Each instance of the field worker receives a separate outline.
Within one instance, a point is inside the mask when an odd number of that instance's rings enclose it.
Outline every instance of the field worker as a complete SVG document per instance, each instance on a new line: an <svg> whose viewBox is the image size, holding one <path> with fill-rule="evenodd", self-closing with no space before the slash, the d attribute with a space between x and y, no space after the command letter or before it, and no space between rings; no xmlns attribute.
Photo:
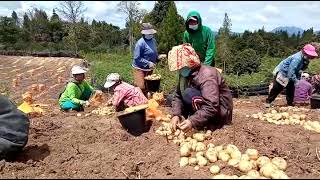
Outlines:
<svg viewBox="0 0 320 180"><path fill-rule="evenodd" d="M318 74L313 76L312 75L311 82L313 88L312 93L313 94L319 94L320 96L320 74Z"/></svg>
<svg viewBox="0 0 320 180"><path fill-rule="evenodd" d="M203 64L211 66L215 66L215 62L214 60L216 51L215 46L215 38L213 33L209 27L202 25L202 21L201 17L199 13L195 11L191 11L188 15L185 23L186 29L184 33L183 39L183 43L190 43L197 53L200 58L200 60Z"/></svg>
<svg viewBox="0 0 320 180"><path fill-rule="evenodd" d="M108 101L108 105L113 105L116 109L116 111L121 111L128 107L130 107L148 103L148 101L144 94L142 92L140 88L134 86L122 81L119 74L117 73L112 73L107 76L107 77L106 81L104 85L105 88L110 88L110 90L114 92L114 94L112 98Z"/></svg>
<svg viewBox="0 0 320 180"><path fill-rule="evenodd" d="M302 105L309 104L309 100L312 94L312 86L310 82L310 77L308 73L302 73L301 78L301 80L297 82L296 86L295 87L294 98L294 102L297 106L299 104Z"/></svg>
<svg viewBox="0 0 320 180"><path fill-rule="evenodd" d="M315 50L315 47L309 44L306 44L302 49L302 50L296 53L281 61L279 65L274 69L273 73L274 77L273 86L266 100L266 107L270 107L277 96L281 93L284 88L286 88L286 95L287 105L289 106L293 106L294 98L295 86L298 82L301 76L301 71L307 68L309 61L317 57L318 55Z"/></svg>
<svg viewBox="0 0 320 180"><path fill-rule="evenodd" d="M134 85L139 87L144 93L145 94L147 93L145 87L145 77L152 74L154 68L155 68L158 56L156 39L155 41L154 35L157 31L153 29L153 26L149 23L142 23L142 36L137 42L135 46L133 61L132 63L134 79Z"/></svg>
<svg viewBox="0 0 320 180"><path fill-rule="evenodd" d="M220 73L216 68L206 65L201 64L198 56L191 46L188 45L189 48L189 52L194 52L187 57L182 59L176 58L171 58L171 51L169 56L168 63L170 71L179 71L179 78L176 91L172 101L172 118L171 122L174 131L178 128L186 132L192 129L202 129L206 127L210 129L214 129L222 127L225 124L230 124L232 120L233 103L231 91L226 84L224 79ZM185 49L187 47L183 45ZM186 80L187 84L184 83Z"/></svg>
<svg viewBox="0 0 320 180"><path fill-rule="evenodd" d="M19 110L17 108L6 96L0 95L0 151L0 160L5 159L9 160L17 156L15 155L20 152L27 143L30 123L28 118L26 114Z"/></svg>
<svg viewBox="0 0 320 180"><path fill-rule="evenodd" d="M59 99L59 104L62 110L71 110L82 111L84 106L86 107L90 105L89 101L88 101L90 97L94 92L94 90L92 86L85 80L85 74L87 71L86 69L78 65L76 65L72 67L71 72L73 77L67 84L65 89L62 93ZM103 93L99 90L97 90L96 93Z"/></svg>

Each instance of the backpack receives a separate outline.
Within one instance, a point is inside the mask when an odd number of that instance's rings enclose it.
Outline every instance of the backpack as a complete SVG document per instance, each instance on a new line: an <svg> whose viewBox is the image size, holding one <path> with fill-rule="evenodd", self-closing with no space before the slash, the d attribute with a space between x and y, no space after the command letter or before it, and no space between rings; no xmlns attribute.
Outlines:
<svg viewBox="0 0 320 180"><path fill-rule="evenodd" d="M0 133L0 159L10 159L14 157L18 152L22 150L25 145L27 144L29 131L30 121L26 114L21 111L17 109L16 105L11 102L6 96L0 95L0 128L1 126Z"/></svg>
<svg viewBox="0 0 320 180"><path fill-rule="evenodd" d="M69 82L68 81L64 87L64 90L60 92L59 96L58 97L59 100L62 94L63 94L66 89L67 86ZM80 86L76 83L72 82L70 82L76 84L79 89L81 90Z"/></svg>
<svg viewBox="0 0 320 180"><path fill-rule="evenodd" d="M171 51L169 51L168 56L168 62L169 70L171 71L175 71L182 68L186 66L191 67L195 65L196 64L200 64L200 59L198 55L191 45L192 44L186 43L184 43L184 44L176 46L173 47Z"/></svg>

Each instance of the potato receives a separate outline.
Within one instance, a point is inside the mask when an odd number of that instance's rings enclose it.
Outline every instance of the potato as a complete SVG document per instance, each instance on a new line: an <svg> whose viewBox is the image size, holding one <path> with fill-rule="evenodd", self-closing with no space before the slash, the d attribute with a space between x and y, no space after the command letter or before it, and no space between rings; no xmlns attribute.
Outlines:
<svg viewBox="0 0 320 180"><path fill-rule="evenodd" d="M207 130L206 134L205 132L205 137L206 139L210 139L212 135L212 131L211 130Z"/></svg>
<svg viewBox="0 0 320 180"><path fill-rule="evenodd" d="M217 152L219 152L223 150L223 146L221 145L219 146L214 147L214 150Z"/></svg>
<svg viewBox="0 0 320 180"><path fill-rule="evenodd" d="M257 162L258 167L261 168L264 164L269 163L272 161L267 157L265 156L262 156L258 158L256 162Z"/></svg>
<svg viewBox="0 0 320 180"><path fill-rule="evenodd" d="M246 154L242 154L241 158L239 159L242 160L249 161L250 159L250 157Z"/></svg>
<svg viewBox="0 0 320 180"><path fill-rule="evenodd" d="M294 119L300 119L300 116L296 114L293 114L291 117Z"/></svg>
<svg viewBox="0 0 320 180"><path fill-rule="evenodd" d="M174 139L173 142L175 144L180 145L181 141L181 140Z"/></svg>
<svg viewBox="0 0 320 180"><path fill-rule="evenodd" d="M180 156L185 157L190 155L191 153L189 147L185 145L186 146L182 146L180 149Z"/></svg>
<svg viewBox="0 0 320 180"><path fill-rule="evenodd" d="M198 141L196 139L192 139L189 141L191 145L196 144L197 144Z"/></svg>
<svg viewBox="0 0 320 180"><path fill-rule="evenodd" d="M260 173L264 176L268 178L271 178L272 173L277 170L277 168L274 164L270 163L267 163L263 165L260 169Z"/></svg>
<svg viewBox="0 0 320 180"><path fill-rule="evenodd" d="M220 175L216 175L211 178L214 179L227 179L228 177L229 176L225 177L227 176L223 174L218 174Z"/></svg>
<svg viewBox="0 0 320 180"><path fill-rule="evenodd" d="M240 161L240 159L230 159L228 162L228 164L229 166L238 167L238 165Z"/></svg>
<svg viewBox="0 0 320 180"><path fill-rule="evenodd" d="M247 173L248 172L251 170L252 170L252 165L249 161L243 160L242 159L239 163L238 167L240 171Z"/></svg>
<svg viewBox="0 0 320 180"><path fill-rule="evenodd" d="M209 162L213 163L217 161L217 153L215 151L208 149L205 154L205 156L209 161Z"/></svg>
<svg viewBox="0 0 320 180"><path fill-rule="evenodd" d="M277 114L277 111L275 110L271 110L272 115L273 114Z"/></svg>
<svg viewBox="0 0 320 180"><path fill-rule="evenodd" d="M306 116L307 115L304 114L300 115L300 120L306 120Z"/></svg>
<svg viewBox="0 0 320 180"><path fill-rule="evenodd" d="M278 121L282 119L282 114L275 114L273 117L274 120Z"/></svg>
<svg viewBox="0 0 320 180"><path fill-rule="evenodd" d="M197 152L206 150L206 145L204 143L200 142L199 141L196 145L195 151Z"/></svg>
<svg viewBox="0 0 320 180"><path fill-rule="evenodd" d="M201 133L194 133L192 137L194 138L192 139L195 139L200 142L203 142L205 139L205 134Z"/></svg>
<svg viewBox="0 0 320 180"><path fill-rule="evenodd" d="M210 172L213 174L218 174L220 171L220 167L216 165L214 165L210 167Z"/></svg>
<svg viewBox="0 0 320 180"><path fill-rule="evenodd" d="M188 165L189 163L189 159L187 157L183 157L181 158L179 163L180 167L184 167Z"/></svg>
<svg viewBox="0 0 320 180"><path fill-rule="evenodd" d="M198 164L200 167L206 166L208 163L207 159L202 156L197 156Z"/></svg>
<svg viewBox="0 0 320 180"><path fill-rule="evenodd" d="M204 156L204 152L197 152L196 155L196 157L200 156Z"/></svg>
<svg viewBox="0 0 320 180"><path fill-rule="evenodd" d="M260 176L259 172L256 170L250 170L247 174L247 175L252 177L259 178Z"/></svg>
<svg viewBox="0 0 320 180"><path fill-rule="evenodd" d="M239 150L237 151L233 151L230 155L232 159L240 159L242 155L240 151Z"/></svg>
<svg viewBox="0 0 320 180"><path fill-rule="evenodd" d="M230 155L226 152L224 151L220 151L218 154L218 159L222 160L222 161L226 162L230 159Z"/></svg>
<svg viewBox="0 0 320 180"><path fill-rule="evenodd" d="M195 166L194 169L195 170L197 171L201 168L199 166Z"/></svg>
<svg viewBox="0 0 320 180"><path fill-rule="evenodd" d="M257 114L253 114L251 117L255 119L259 119L259 116Z"/></svg>
<svg viewBox="0 0 320 180"><path fill-rule="evenodd" d="M227 153L231 154L232 153L236 151L240 151L239 150L235 145L229 144L228 144L225 149Z"/></svg>
<svg viewBox="0 0 320 180"><path fill-rule="evenodd" d="M289 177L285 174L286 173L281 170L276 170L271 174L271 178L274 179L289 179Z"/></svg>
<svg viewBox="0 0 320 180"><path fill-rule="evenodd" d="M214 148L215 147L213 143L209 143L207 146L207 148Z"/></svg>
<svg viewBox="0 0 320 180"><path fill-rule="evenodd" d="M278 169L282 170L286 170L287 166L287 163L283 158L279 157L275 157L272 159L272 163L277 166Z"/></svg>
<svg viewBox="0 0 320 180"><path fill-rule="evenodd" d="M289 117L289 113L287 112L282 112L281 114L284 119L288 119Z"/></svg>
<svg viewBox="0 0 320 180"><path fill-rule="evenodd" d="M188 142L189 142L193 139L191 137L187 137L186 140Z"/></svg>
<svg viewBox="0 0 320 180"><path fill-rule="evenodd" d="M253 171L254 170L258 170L258 165L256 161L254 160L250 160L249 162L251 163Z"/></svg>
<svg viewBox="0 0 320 180"><path fill-rule="evenodd" d="M189 165L197 165L198 161L197 158L192 157L188 159L190 160L188 161L189 163Z"/></svg>
<svg viewBox="0 0 320 180"><path fill-rule="evenodd" d="M259 156L258 155L258 151L255 149L247 149L245 153L248 155L251 160L257 160Z"/></svg>

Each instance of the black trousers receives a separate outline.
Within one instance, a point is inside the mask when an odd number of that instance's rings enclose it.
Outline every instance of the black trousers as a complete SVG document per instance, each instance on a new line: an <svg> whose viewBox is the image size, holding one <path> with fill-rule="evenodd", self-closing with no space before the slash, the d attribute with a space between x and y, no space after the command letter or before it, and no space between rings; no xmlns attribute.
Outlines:
<svg viewBox="0 0 320 180"><path fill-rule="evenodd" d="M274 101L278 95L282 92L285 87L284 87L280 84L274 79L273 82L273 86L269 94L267 99L266 100L267 103L270 103ZM293 81L289 81L287 86L286 89L286 95L287 105L292 106L293 104L294 96L295 86Z"/></svg>

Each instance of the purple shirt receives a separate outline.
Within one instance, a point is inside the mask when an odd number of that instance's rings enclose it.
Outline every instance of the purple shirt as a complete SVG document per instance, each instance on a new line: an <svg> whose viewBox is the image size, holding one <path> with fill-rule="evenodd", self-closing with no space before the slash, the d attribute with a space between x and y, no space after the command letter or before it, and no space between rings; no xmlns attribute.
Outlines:
<svg viewBox="0 0 320 180"><path fill-rule="evenodd" d="M312 85L307 81L303 79L299 81L298 81L295 88L294 98L294 102L299 103L303 102L308 101L311 95L312 91Z"/></svg>

